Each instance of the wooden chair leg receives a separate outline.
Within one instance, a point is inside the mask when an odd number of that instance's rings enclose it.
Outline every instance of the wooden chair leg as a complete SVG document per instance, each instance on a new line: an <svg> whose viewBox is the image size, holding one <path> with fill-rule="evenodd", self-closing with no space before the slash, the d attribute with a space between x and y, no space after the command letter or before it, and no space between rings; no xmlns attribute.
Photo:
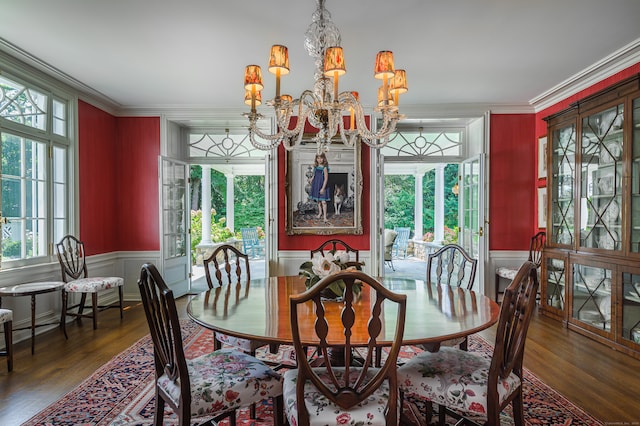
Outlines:
<svg viewBox="0 0 640 426"><path fill-rule="evenodd" d="M80 303L78 307L77 320L80 321L84 310L84 306L86 302L86 293L80 293L82 294Z"/></svg>
<svg viewBox="0 0 640 426"><path fill-rule="evenodd" d="M92 293L92 303L93 319L92 317L93 323L93 330L97 329L97 323L98 303L98 296L97 292L93 292L95 293Z"/></svg>
<svg viewBox="0 0 640 426"><path fill-rule="evenodd" d="M272 399L273 407L273 420L274 426L284 426L284 409L283 396L279 396Z"/></svg>
<svg viewBox="0 0 640 426"><path fill-rule="evenodd" d="M120 318L123 319L123 286L119 286L118 288L119 298L119 302Z"/></svg>
<svg viewBox="0 0 640 426"><path fill-rule="evenodd" d="M65 337L68 341L68 337L66 329L66 316L68 300L68 294L63 288L62 293L62 306L61 313L60 326L62 329Z"/></svg>
<svg viewBox="0 0 640 426"><path fill-rule="evenodd" d="M513 414L514 422L515 426L524 426L525 422L524 421L524 411L523 402L522 387L517 392L516 397L512 401Z"/></svg>
<svg viewBox="0 0 640 426"><path fill-rule="evenodd" d="M13 321L8 321L4 323L5 344L6 348L7 364L8 370L10 373L13 369L13 345L12 341Z"/></svg>

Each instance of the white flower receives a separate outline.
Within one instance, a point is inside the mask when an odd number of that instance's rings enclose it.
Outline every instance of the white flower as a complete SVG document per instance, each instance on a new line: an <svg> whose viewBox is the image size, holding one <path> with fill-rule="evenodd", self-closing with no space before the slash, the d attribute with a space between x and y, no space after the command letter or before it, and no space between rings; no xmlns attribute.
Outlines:
<svg viewBox="0 0 640 426"><path fill-rule="evenodd" d="M321 278L323 278L329 275L337 273L340 271L340 267L333 262L334 258L332 254L328 254L324 257L318 255L314 256L312 260L312 270L315 274Z"/></svg>
<svg viewBox="0 0 640 426"><path fill-rule="evenodd" d="M346 263L350 261L350 256L348 252L344 250L337 250L333 256L334 256L335 260L339 262L340 263Z"/></svg>

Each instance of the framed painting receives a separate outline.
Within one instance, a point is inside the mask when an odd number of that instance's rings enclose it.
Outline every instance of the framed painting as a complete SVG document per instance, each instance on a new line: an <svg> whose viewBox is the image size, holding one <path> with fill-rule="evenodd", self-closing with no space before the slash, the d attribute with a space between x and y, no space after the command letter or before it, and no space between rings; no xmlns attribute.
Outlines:
<svg viewBox="0 0 640 426"><path fill-rule="evenodd" d="M547 206L547 187L540 187L537 189L538 201L538 228L546 228Z"/></svg>
<svg viewBox="0 0 640 426"><path fill-rule="evenodd" d="M360 143L356 143L354 147L335 144L325 154L317 155L315 144L301 145L287 153L286 185L286 200L287 212L286 231L288 235L303 234L329 235L334 234L363 234L361 215L362 181Z"/></svg>
<svg viewBox="0 0 640 426"><path fill-rule="evenodd" d="M538 143L538 178L545 178L547 175L547 138L548 137L544 136L539 138Z"/></svg>

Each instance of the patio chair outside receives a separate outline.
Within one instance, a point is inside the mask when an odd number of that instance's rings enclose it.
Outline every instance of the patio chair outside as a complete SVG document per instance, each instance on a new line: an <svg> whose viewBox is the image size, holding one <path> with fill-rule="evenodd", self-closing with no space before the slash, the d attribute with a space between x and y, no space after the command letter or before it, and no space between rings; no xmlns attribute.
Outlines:
<svg viewBox="0 0 640 426"><path fill-rule="evenodd" d="M248 255L250 254L251 257L255 257L260 256L262 250L262 246L258 236L258 232L256 227L251 227L249 228L241 228L242 241L243 245L243 252Z"/></svg>
<svg viewBox="0 0 640 426"><path fill-rule="evenodd" d="M406 258L407 252L410 233L410 228L406 227L394 227L394 231L396 231L397 235L393 247L395 256L399 258L399 253L402 252L403 254L403 258Z"/></svg>

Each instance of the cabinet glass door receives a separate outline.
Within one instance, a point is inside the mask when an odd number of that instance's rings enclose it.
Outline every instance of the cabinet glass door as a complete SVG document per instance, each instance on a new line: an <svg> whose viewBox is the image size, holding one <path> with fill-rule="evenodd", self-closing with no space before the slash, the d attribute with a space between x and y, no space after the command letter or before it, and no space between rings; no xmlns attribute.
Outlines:
<svg viewBox="0 0 640 426"><path fill-rule="evenodd" d="M575 264L573 266L573 286L572 309L572 317L595 328L608 332L611 331L611 310L612 302L611 298L612 270L605 268Z"/></svg>
<svg viewBox="0 0 640 426"><path fill-rule="evenodd" d="M622 337L635 343L640 344L640 275L626 272L622 274L623 280L623 292L622 315Z"/></svg>
<svg viewBox="0 0 640 426"><path fill-rule="evenodd" d="M632 152L631 156L632 160L631 203L631 213L630 217L631 229L631 237L630 248L631 252L640 253L640 98L633 100L632 129Z"/></svg>
<svg viewBox="0 0 640 426"><path fill-rule="evenodd" d="M565 261L561 259L547 258L546 261L546 270L547 274L546 291L544 296L547 306L560 310L563 310L565 305Z"/></svg>
<svg viewBox="0 0 640 426"><path fill-rule="evenodd" d="M623 103L583 118L581 132L581 159L580 170L581 174L580 197L580 247L595 248L607 250L622 250L622 230L622 182L623 164L622 160L623 146Z"/></svg>
<svg viewBox="0 0 640 426"><path fill-rule="evenodd" d="M551 136L551 166L552 175L550 181L551 215L552 225L550 238L553 243L569 246L573 245L574 235L574 182L576 142L576 131L575 124L554 129Z"/></svg>

